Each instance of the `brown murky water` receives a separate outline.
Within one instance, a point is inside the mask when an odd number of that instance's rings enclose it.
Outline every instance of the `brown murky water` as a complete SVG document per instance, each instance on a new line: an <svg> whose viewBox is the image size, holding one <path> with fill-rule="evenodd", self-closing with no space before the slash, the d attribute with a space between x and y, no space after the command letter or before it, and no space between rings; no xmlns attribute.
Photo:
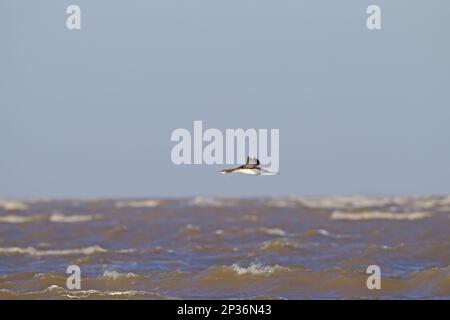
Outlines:
<svg viewBox="0 0 450 320"><path fill-rule="evenodd" d="M0 201L0 299L160 299L184 298L197 299L266 298L270 299L403 298L450 299L450 196L444 197L408 198L323 197L319 198L292 197L272 199L229 199L202 197L183 199L67 201L38 200L28 201ZM67 290L66 285L66 269L68 265L78 265L81 269L81 290ZM381 268L382 290L368 290L366 268L374 264Z"/></svg>

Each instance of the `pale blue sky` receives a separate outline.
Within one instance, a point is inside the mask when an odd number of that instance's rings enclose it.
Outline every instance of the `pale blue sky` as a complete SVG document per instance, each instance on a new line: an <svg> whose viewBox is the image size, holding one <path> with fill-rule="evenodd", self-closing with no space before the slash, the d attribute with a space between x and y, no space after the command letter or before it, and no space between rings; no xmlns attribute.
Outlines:
<svg viewBox="0 0 450 320"><path fill-rule="evenodd" d="M247 196L305 194L441 194L450 192L450 52L449 1L426 0L367 1L355 0L331 1L205 0L173 1L169 0L131 1L42 0L38 1L0 0L0 197L136 197L204 195L242 195ZM170 133L177 128L192 128L194 120L202 120L206 128L280 128L280 175L267 177L225 176L215 173L224 166L174 166L170 159ZM82 31L70 31L65 28L66 6L77 3L82 8ZM380 4L382 11L382 31L368 31L365 25L366 9L369 4Z"/></svg>

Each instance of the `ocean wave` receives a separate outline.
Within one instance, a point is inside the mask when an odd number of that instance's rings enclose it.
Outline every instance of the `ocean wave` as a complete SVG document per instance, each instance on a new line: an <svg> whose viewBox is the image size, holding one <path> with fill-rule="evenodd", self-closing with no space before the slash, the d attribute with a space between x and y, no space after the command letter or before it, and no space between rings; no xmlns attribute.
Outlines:
<svg viewBox="0 0 450 320"><path fill-rule="evenodd" d="M123 201L120 201L115 203L115 207L118 208L154 208L160 206L162 202L160 200L150 199L146 200Z"/></svg>
<svg viewBox="0 0 450 320"><path fill-rule="evenodd" d="M310 229L305 232L304 235L308 237L313 237L320 236L338 239L348 239L353 237L353 236L345 234L340 234L329 232L328 230L324 229Z"/></svg>
<svg viewBox="0 0 450 320"><path fill-rule="evenodd" d="M76 255L91 255L97 253L103 253L108 251L100 246L91 246L89 247L71 249L51 250L39 250L33 247L28 247L24 248L18 247L0 247L0 254L5 254L9 255L14 254L36 256L53 256Z"/></svg>
<svg viewBox="0 0 450 320"><path fill-rule="evenodd" d="M302 247L296 242L283 238L279 239L277 239L266 241L265 241L259 246L259 250L265 251L271 253L289 253L296 250L302 249Z"/></svg>
<svg viewBox="0 0 450 320"><path fill-rule="evenodd" d="M292 201L291 199L275 198L276 199L272 199L266 202L266 206L274 208L294 208L298 205L297 201Z"/></svg>
<svg viewBox="0 0 450 320"><path fill-rule="evenodd" d="M329 237L333 235L328 231L324 229L314 229L306 231L306 235L309 236L315 236L319 235Z"/></svg>
<svg viewBox="0 0 450 320"><path fill-rule="evenodd" d="M278 273L290 271L290 269L286 267L281 266L277 264L273 265L264 265L260 263L251 263L246 266L241 265L237 263L231 265L227 265L217 266L211 267L205 270L201 274L201 279L208 282L212 281L217 284L223 283L226 284L230 281L235 281L249 277L268 277Z"/></svg>
<svg viewBox="0 0 450 320"><path fill-rule="evenodd" d="M278 228L269 228L263 227L258 230L261 232L270 235L282 236L286 236L286 232L282 229Z"/></svg>
<svg viewBox="0 0 450 320"><path fill-rule="evenodd" d="M448 195L444 197L425 197L407 198L407 200L402 202L398 203L398 205L408 205L418 209L426 209L442 207L448 207L450 204L450 195Z"/></svg>
<svg viewBox="0 0 450 320"><path fill-rule="evenodd" d="M372 220L376 219L395 220L418 220L428 218L432 216L432 213L428 212L418 212L396 213L392 212L372 211L348 212L338 211L334 211L329 218L332 220Z"/></svg>
<svg viewBox="0 0 450 320"><path fill-rule="evenodd" d="M232 271L238 275L248 275L246 274L255 275L267 275L272 274L276 272L289 270L288 268L280 266L281 265L265 266L264 265L257 263L251 263L249 266L245 267L239 266L238 264L234 264L229 267Z"/></svg>
<svg viewBox="0 0 450 320"><path fill-rule="evenodd" d="M48 216L42 215L27 216L15 215L10 215L0 216L0 223L4 223L17 224L22 223L41 222L47 220L54 223L71 223L88 222L101 217L100 215L65 215L58 213L54 213Z"/></svg>
<svg viewBox="0 0 450 320"><path fill-rule="evenodd" d="M87 290L69 290L63 287L56 285L51 285L43 290L24 292L17 292L6 289L0 289L0 299L13 299L17 298L30 299L47 299L52 298L75 299L112 299L116 298L135 299L161 299L165 300L170 299L177 299L176 297L168 296L154 292L135 290L126 290L122 291L116 290L106 290L104 291L91 289Z"/></svg>
<svg viewBox="0 0 450 320"><path fill-rule="evenodd" d="M134 278L139 276L135 274L130 272L126 273L122 273L115 271L104 271L102 278L105 278L115 280L123 278Z"/></svg>
<svg viewBox="0 0 450 320"><path fill-rule="evenodd" d="M198 235L201 233L201 229L199 226L191 224L188 224L181 228L180 227L180 231L183 235L188 236L193 236Z"/></svg>
<svg viewBox="0 0 450 320"><path fill-rule="evenodd" d="M0 216L0 223L9 223L13 224L22 223L26 223L34 221L38 219L38 217L23 216L13 215L8 215L4 216Z"/></svg>
<svg viewBox="0 0 450 320"><path fill-rule="evenodd" d="M433 208L447 208L450 204L450 195L445 196L434 196L412 197L395 196L385 197L350 196L344 197L290 197L289 200L310 208L325 209L357 209L381 207L386 207L384 206L409 208L413 210L425 210Z"/></svg>
<svg viewBox="0 0 450 320"><path fill-rule="evenodd" d="M28 208L28 206L24 203L18 201L4 200L0 199L0 208L4 209L6 211L20 211L27 210Z"/></svg>
<svg viewBox="0 0 450 320"><path fill-rule="evenodd" d="M422 270L408 275L403 278L404 282L403 286L405 291L411 291L415 290L420 292L424 295L434 297L450 297L450 265L445 267L433 267Z"/></svg>
<svg viewBox="0 0 450 320"><path fill-rule="evenodd" d="M111 299L115 298L128 299L173 299L172 294L184 299L203 297L230 299L257 297L273 297L293 299L304 298L350 299L359 298L367 299L380 298L430 298L435 299L450 297L450 266L430 267L402 274L385 274L382 280L382 290L368 291L366 287L367 275L359 262L356 268L329 268L315 271L299 266L283 266L276 264L263 264L254 262L249 264L236 263L229 265L221 265L208 268L201 271L183 272L176 270L152 273L148 276L139 276L132 273L125 273L113 271L105 271L103 276L93 278L83 277L82 290L69 290L65 288L66 277L64 273L41 274L25 273L8 276L0 281L0 299L22 298L31 299L65 298L72 299ZM142 291L143 285L147 288L154 288L154 292Z"/></svg>
<svg viewBox="0 0 450 320"><path fill-rule="evenodd" d="M336 209L359 208L376 207L388 205L391 201L391 198L363 197L365 196L349 196L345 197L341 197L298 197L294 198L302 205L306 207L320 209Z"/></svg>
<svg viewBox="0 0 450 320"><path fill-rule="evenodd" d="M254 214L244 214L241 218L242 221L252 222L255 223L259 221L260 219L258 215Z"/></svg>
<svg viewBox="0 0 450 320"><path fill-rule="evenodd" d="M197 196L190 200L189 203L190 206L201 207L231 207L235 206L236 202L235 200L231 199L225 199L209 197L201 196Z"/></svg>
<svg viewBox="0 0 450 320"><path fill-rule="evenodd" d="M49 220L50 222L63 223L71 223L86 222L91 221L95 218L97 218L100 216L84 215L65 215L58 213L54 213L49 216Z"/></svg>
<svg viewBox="0 0 450 320"><path fill-rule="evenodd" d="M443 206L436 208L436 211L441 212L450 212L450 206L448 205L444 205L446 206Z"/></svg>

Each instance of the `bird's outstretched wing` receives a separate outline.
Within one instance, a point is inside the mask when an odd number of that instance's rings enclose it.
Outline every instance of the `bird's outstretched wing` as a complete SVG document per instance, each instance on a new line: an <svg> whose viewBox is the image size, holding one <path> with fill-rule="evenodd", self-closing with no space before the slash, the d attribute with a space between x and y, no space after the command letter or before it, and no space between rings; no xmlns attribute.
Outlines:
<svg viewBox="0 0 450 320"><path fill-rule="evenodd" d="M256 158L252 158L248 156L247 159L246 164L243 166L246 168L253 168L257 167L260 163L260 161Z"/></svg>

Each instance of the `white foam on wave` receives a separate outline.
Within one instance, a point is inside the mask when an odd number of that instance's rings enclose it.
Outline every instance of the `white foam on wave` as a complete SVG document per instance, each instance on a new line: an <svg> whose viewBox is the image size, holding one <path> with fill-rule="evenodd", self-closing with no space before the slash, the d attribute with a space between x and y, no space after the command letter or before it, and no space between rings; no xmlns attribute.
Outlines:
<svg viewBox="0 0 450 320"><path fill-rule="evenodd" d="M90 289L92 290L85 290L73 291L65 290L62 295L70 299L90 299L98 297L104 297L109 298L107 297L123 296L124 299L127 299L129 297L139 296L148 297L151 299L177 299L176 297L166 296L154 292L140 291L136 290L118 291L100 291Z"/></svg>
<svg viewBox="0 0 450 320"><path fill-rule="evenodd" d="M58 213L54 213L49 216L49 220L50 222L61 223L71 223L86 222L91 221L95 218L98 218L98 216L95 217L91 215L65 215Z"/></svg>
<svg viewBox="0 0 450 320"><path fill-rule="evenodd" d="M9 223L13 224L26 223L38 221L42 221L48 219L49 222L60 223L75 223L92 221L92 220L100 218L99 214L95 216L89 215L65 215L58 213L54 213L47 217L42 215L38 216L32 216L10 215L0 216L0 223Z"/></svg>
<svg viewBox="0 0 450 320"><path fill-rule="evenodd" d="M260 250L267 251L272 251L285 250L294 249L292 250L302 249L302 246L297 242L284 238L278 238L274 240L264 241L259 248Z"/></svg>
<svg viewBox="0 0 450 320"><path fill-rule="evenodd" d="M258 263L251 263L248 267L244 267L240 266L237 264L232 264L231 268L236 274L241 275L248 275L246 274L255 275L264 275L273 274L274 272L281 271L285 271L289 269L278 265L269 266L265 266Z"/></svg>
<svg viewBox="0 0 450 320"><path fill-rule="evenodd" d="M101 291L92 289L86 290L69 290L63 287L56 285L50 285L50 286L41 291L27 292L22 294L25 296L45 294L55 294L58 296L64 296L70 299L84 299L99 296L103 297L116 296L149 296L154 298L173 299L176 297L164 296L157 293L142 291L135 290L119 291ZM2 291L20 296L20 293L15 292L7 290L0 290L1 293Z"/></svg>
<svg viewBox="0 0 450 320"><path fill-rule="evenodd" d="M426 210L432 208L436 208L448 206L450 205L450 195L444 196L417 196L419 197L397 196L373 197L357 195L353 195L351 196L322 196L314 197L292 196L286 198L274 199L268 204L277 207L290 207L299 204L309 208L320 209L358 209L388 206L397 207L408 207L414 210Z"/></svg>
<svg viewBox="0 0 450 320"><path fill-rule="evenodd" d="M210 197L201 196L197 196L190 200L189 203L190 206L205 207L231 207L235 205L235 202L231 199L222 199Z"/></svg>
<svg viewBox="0 0 450 320"><path fill-rule="evenodd" d="M331 236L331 233L328 231L324 229L317 229L316 232L321 235L324 236Z"/></svg>
<svg viewBox="0 0 450 320"><path fill-rule="evenodd" d="M370 211L352 212L334 211L331 215L330 220L371 220L375 219L398 220L418 220L428 218L432 216L432 213L428 212L418 212L396 213L392 212Z"/></svg>
<svg viewBox="0 0 450 320"><path fill-rule="evenodd" d="M137 277L137 275L133 273L129 272L130 273L122 273L115 271L104 271L103 275L101 276L104 278L115 280L123 278L132 278Z"/></svg>
<svg viewBox="0 0 450 320"><path fill-rule="evenodd" d="M14 224L21 223L25 223L37 220L37 217L22 216L14 215L7 215L5 216L0 216L0 223L9 223Z"/></svg>
<svg viewBox="0 0 450 320"><path fill-rule="evenodd" d="M191 224L190 223L186 225L179 230L183 231L199 231L201 230L200 226Z"/></svg>
<svg viewBox="0 0 450 320"><path fill-rule="evenodd" d="M151 199L146 199L148 200L124 201L120 201L116 203L115 202L115 207L118 208L152 208L160 206L161 202L162 201Z"/></svg>
<svg viewBox="0 0 450 320"><path fill-rule="evenodd" d="M126 249L121 249L116 252L123 253L133 253L137 251L137 249L133 248L130 248Z"/></svg>
<svg viewBox="0 0 450 320"><path fill-rule="evenodd" d="M320 236L338 239L348 239L353 237L351 235L343 234L332 233L325 229L311 229L306 231L302 234L304 234L307 236Z"/></svg>
<svg viewBox="0 0 450 320"><path fill-rule="evenodd" d="M450 195L448 195L444 197L419 197L407 199L410 201L405 201L407 202L405 203L418 209L428 209L438 207L448 207L450 204Z"/></svg>
<svg viewBox="0 0 450 320"><path fill-rule="evenodd" d="M379 197L349 196L346 197L342 196L340 197L300 197L296 198L298 202L304 206L311 208L324 209L334 209L357 208L372 207L383 206L390 203L391 199L386 197Z"/></svg>
<svg viewBox="0 0 450 320"><path fill-rule="evenodd" d="M262 227L264 228L260 228L260 231L267 234L271 235L282 236L286 236L286 232L283 230L279 228L268 228Z"/></svg>
<svg viewBox="0 0 450 320"><path fill-rule="evenodd" d="M20 211L27 210L28 208L28 206L24 203L17 201L6 200L0 199L0 208L2 208L6 211Z"/></svg>
<svg viewBox="0 0 450 320"><path fill-rule="evenodd" d="M28 247L24 248L20 247L0 247L0 254L18 254L34 256L53 256L76 255L91 255L91 254L107 252L107 250L99 246L92 246L88 247L71 249L49 250L39 250L33 247Z"/></svg>

